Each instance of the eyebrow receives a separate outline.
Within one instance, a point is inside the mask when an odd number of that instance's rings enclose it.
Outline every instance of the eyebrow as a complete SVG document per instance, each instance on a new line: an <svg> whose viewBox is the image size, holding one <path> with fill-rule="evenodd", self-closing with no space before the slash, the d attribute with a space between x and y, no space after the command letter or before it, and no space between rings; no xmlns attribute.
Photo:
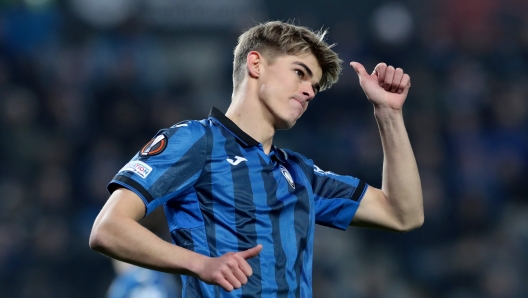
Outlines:
<svg viewBox="0 0 528 298"><path fill-rule="evenodd" d="M313 77L313 73L311 69L304 63L299 61L295 61L292 63L300 66L303 67L308 74L311 79ZM316 92L319 92L320 90L320 85L321 84L317 83L312 87L314 88Z"/></svg>

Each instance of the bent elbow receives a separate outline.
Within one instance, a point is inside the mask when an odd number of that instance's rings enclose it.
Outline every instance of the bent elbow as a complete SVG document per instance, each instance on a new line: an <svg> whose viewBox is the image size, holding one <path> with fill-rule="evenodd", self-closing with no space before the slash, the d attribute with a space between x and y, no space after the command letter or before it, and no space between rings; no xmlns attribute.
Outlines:
<svg viewBox="0 0 528 298"><path fill-rule="evenodd" d="M91 249L98 252L102 252L106 250L107 246L107 242L105 239L107 238L104 231L101 227L94 225L91 232L89 240L89 245Z"/></svg>
<svg viewBox="0 0 528 298"><path fill-rule="evenodd" d="M92 250L97 251L102 247L102 243L101 238L98 232L94 229L93 228L89 238L89 245Z"/></svg>
<svg viewBox="0 0 528 298"><path fill-rule="evenodd" d="M423 212L416 224L415 229L418 228L420 228L424 223L424 217Z"/></svg>
<svg viewBox="0 0 528 298"><path fill-rule="evenodd" d="M424 221L422 220L420 221L418 221L414 223L408 227L407 228L404 232L408 232L419 228L422 226Z"/></svg>
<svg viewBox="0 0 528 298"><path fill-rule="evenodd" d="M421 216L420 216L416 218L412 221L410 221L400 227L399 232L408 232L416 229L421 227L422 226L424 222L424 217L422 213Z"/></svg>

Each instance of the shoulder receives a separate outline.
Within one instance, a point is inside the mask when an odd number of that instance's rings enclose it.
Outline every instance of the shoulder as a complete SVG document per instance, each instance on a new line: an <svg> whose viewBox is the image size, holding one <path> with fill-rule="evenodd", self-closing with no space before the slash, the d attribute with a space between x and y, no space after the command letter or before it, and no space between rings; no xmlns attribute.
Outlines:
<svg viewBox="0 0 528 298"><path fill-rule="evenodd" d="M180 143L185 140L195 142L200 140L204 138L207 133L208 128L207 127L206 120L187 120L179 122L173 125L169 128L160 130L157 135L163 134L169 141L169 143Z"/></svg>
<svg viewBox="0 0 528 298"><path fill-rule="evenodd" d="M313 161L305 156L297 152L285 148L283 149L279 149L283 154L286 158L288 160L295 163L313 166Z"/></svg>
<svg viewBox="0 0 528 298"><path fill-rule="evenodd" d="M173 125L169 128L164 130L175 132L180 131L186 133L196 133L201 134L205 133L207 125L207 120L184 120Z"/></svg>
<svg viewBox="0 0 528 298"><path fill-rule="evenodd" d="M312 159L310 159L303 155L297 152L286 149L279 149L286 155L289 162L298 164L308 175L316 174L325 176L330 175L337 175L330 171L326 171L317 166Z"/></svg>
<svg viewBox="0 0 528 298"><path fill-rule="evenodd" d="M165 151L184 150L197 144L206 144L206 127L199 120L186 120L175 124L170 127L159 130L147 144L143 146L139 154L142 157L149 157L160 154Z"/></svg>
<svg viewBox="0 0 528 298"><path fill-rule="evenodd" d="M314 173L314 162L310 159L303 155L297 152L287 149L279 149L282 153L286 160L288 164L292 165L293 164L297 165L311 181Z"/></svg>

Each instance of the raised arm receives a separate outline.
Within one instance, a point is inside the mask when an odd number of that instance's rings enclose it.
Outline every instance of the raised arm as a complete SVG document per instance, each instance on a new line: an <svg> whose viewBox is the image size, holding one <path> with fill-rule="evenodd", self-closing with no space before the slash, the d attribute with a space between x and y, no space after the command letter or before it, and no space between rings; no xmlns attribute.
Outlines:
<svg viewBox="0 0 528 298"><path fill-rule="evenodd" d="M408 231L421 226L424 220L422 193L420 179L416 162L403 120L402 107L411 85L409 75L404 73L402 69L388 66L384 63L378 64L370 76L362 65L352 61L351 65L359 76L359 82L367 97L372 103L374 107L374 114L378 124L383 148L384 159L383 164L382 185L381 190L373 187L369 187L362 200L351 225L385 229L397 231Z"/></svg>
<svg viewBox="0 0 528 298"><path fill-rule="evenodd" d="M194 276L208 283L222 286L227 292L240 287L247 282L247 277L252 276L252 270L246 260L257 255L262 248L261 244L246 251L226 254L218 258L210 258L164 241L156 235L141 225L137 221L142 218L145 212L145 206L142 200L133 192L125 188L115 190L97 217L93 226L89 242L91 248L110 257L143 267L166 272Z"/></svg>

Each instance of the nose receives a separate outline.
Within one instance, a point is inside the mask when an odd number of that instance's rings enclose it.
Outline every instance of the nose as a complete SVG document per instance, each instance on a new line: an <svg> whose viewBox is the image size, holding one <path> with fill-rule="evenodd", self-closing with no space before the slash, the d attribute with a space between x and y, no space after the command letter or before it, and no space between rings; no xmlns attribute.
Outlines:
<svg viewBox="0 0 528 298"><path fill-rule="evenodd" d="M307 101L309 101L314 98L315 94L314 89L310 82L305 81L304 83L303 81L301 92Z"/></svg>

